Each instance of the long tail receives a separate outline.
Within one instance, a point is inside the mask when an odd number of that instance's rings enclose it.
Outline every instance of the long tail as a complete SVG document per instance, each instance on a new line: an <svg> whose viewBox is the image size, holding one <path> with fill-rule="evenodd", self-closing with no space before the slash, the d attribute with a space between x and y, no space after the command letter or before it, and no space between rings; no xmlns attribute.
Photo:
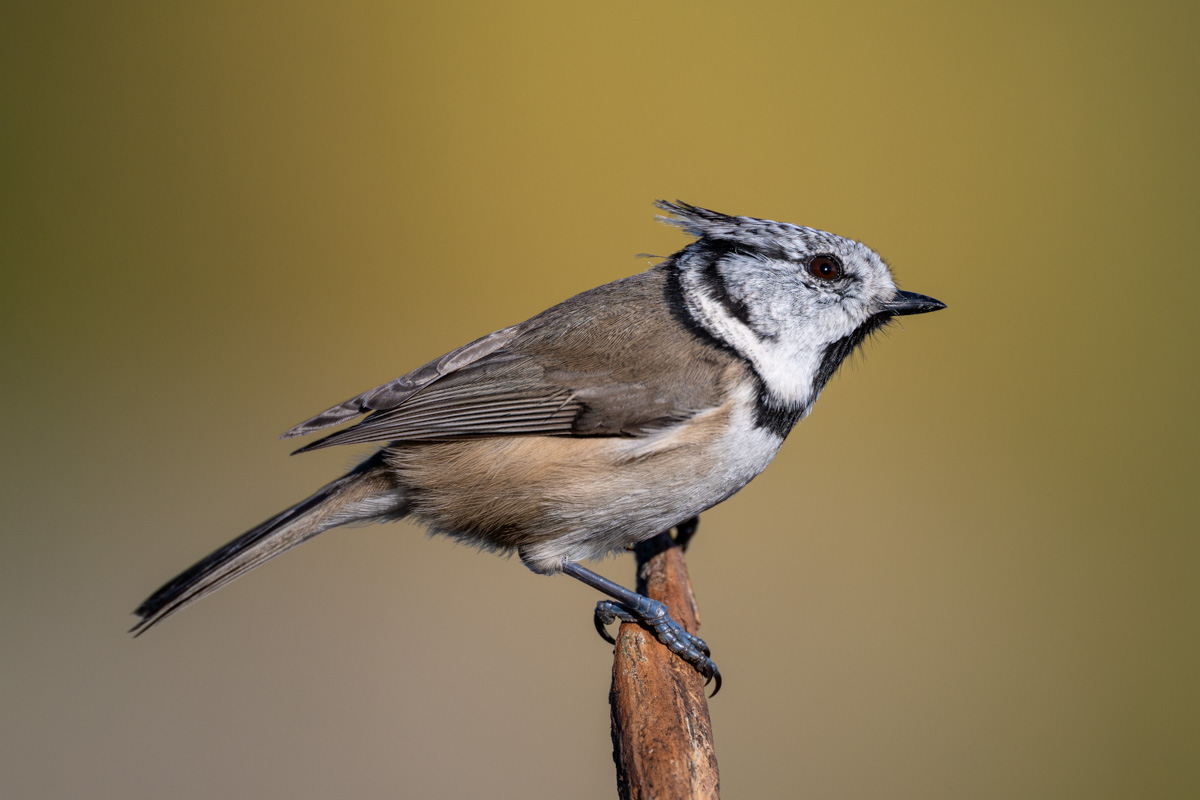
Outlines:
<svg viewBox="0 0 1200 800"><path fill-rule="evenodd" d="M130 631L138 636L169 616L283 552L330 528L345 524L375 520L394 520L403 517L407 510L402 490L388 472L380 451L347 474L322 488L310 497L270 519L212 553L164 585L133 612L142 619Z"/></svg>

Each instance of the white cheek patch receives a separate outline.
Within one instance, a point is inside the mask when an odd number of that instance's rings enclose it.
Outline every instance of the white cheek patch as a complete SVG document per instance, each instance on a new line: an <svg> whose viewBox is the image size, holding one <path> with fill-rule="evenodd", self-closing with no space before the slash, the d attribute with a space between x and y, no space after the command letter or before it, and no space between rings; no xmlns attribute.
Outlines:
<svg viewBox="0 0 1200 800"><path fill-rule="evenodd" d="M825 313L804 321L775 339L762 339L746 325L729 314L721 303L711 298L691 275L684 273L686 284L685 301L691 314L704 328L749 360L769 391L782 403L806 406L814 400L814 380L824 352L829 342L835 341L853 330L854 324L842 313Z"/></svg>

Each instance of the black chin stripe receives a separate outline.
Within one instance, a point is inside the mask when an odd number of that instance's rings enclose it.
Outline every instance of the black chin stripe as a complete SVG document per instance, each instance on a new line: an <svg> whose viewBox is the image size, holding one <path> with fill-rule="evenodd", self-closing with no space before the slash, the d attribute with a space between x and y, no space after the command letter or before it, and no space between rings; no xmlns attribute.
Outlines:
<svg viewBox="0 0 1200 800"><path fill-rule="evenodd" d="M868 336L890 323L892 319L891 314L874 315L848 335L828 345L823 355L814 380L813 389L813 396L820 392L844 361L848 357L859 347Z"/></svg>

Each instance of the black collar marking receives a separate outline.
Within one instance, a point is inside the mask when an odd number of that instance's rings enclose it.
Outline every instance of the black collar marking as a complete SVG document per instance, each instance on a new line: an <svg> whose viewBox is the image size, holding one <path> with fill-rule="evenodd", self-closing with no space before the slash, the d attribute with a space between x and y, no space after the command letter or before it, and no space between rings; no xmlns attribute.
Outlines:
<svg viewBox="0 0 1200 800"><path fill-rule="evenodd" d="M873 333L890 323L892 315L882 314L873 316L848 335L828 345L823 354L815 376L812 391L807 402L781 405L770 396L760 376L755 373L758 380L758 391L755 410L755 424L783 438L787 436L815 400L817 396L844 361Z"/></svg>

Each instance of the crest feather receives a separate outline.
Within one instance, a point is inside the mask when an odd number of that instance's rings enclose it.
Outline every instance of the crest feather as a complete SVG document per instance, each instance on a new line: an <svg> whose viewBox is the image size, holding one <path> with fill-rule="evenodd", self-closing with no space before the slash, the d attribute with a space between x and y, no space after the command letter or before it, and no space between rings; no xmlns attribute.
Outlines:
<svg viewBox="0 0 1200 800"><path fill-rule="evenodd" d="M738 231L749 219L730 216L692 205L679 200L674 201L656 200L654 205L674 216L656 216L657 220L665 224L680 228L687 233L697 237L721 238L735 238Z"/></svg>
<svg viewBox="0 0 1200 800"><path fill-rule="evenodd" d="M657 199L655 206L670 213L673 217L657 216L659 221L679 228L707 243L720 242L729 243L740 250L749 250L771 258L790 258L796 255L797 245L808 244L810 239L830 235L799 226L751 217L726 215L679 201L671 202Z"/></svg>

